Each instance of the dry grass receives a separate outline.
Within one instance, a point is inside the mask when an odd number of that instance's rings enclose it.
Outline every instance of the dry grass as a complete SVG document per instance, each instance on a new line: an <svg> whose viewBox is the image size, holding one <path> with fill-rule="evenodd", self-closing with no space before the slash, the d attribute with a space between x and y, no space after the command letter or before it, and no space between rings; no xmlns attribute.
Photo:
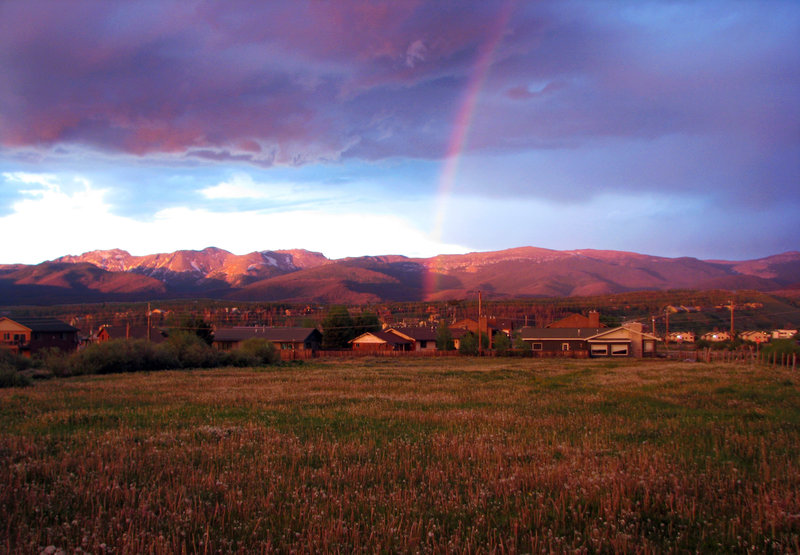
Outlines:
<svg viewBox="0 0 800 555"><path fill-rule="evenodd" d="M800 401L797 376L783 370L689 363L438 359L335 361L266 371L218 370L82 377L39 383L33 388L0 390L0 550L33 553L47 547L96 552L382 552L719 551L798 552L800 528Z"/></svg>

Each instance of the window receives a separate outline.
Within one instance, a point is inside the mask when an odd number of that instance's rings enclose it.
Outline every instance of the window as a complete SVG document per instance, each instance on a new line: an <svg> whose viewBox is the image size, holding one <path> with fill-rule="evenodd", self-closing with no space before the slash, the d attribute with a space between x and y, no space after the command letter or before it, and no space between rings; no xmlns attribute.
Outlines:
<svg viewBox="0 0 800 555"><path fill-rule="evenodd" d="M570 349L570 344L568 343L562 343L562 351L569 351Z"/></svg>
<svg viewBox="0 0 800 555"><path fill-rule="evenodd" d="M591 356L608 356L608 345L594 345L594 343L591 347Z"/></svg>
<svg viewBox="0 0 800 555"><path fill-rule="evenodd" d="M10 333L4 333L3 339L5 340L9 340L10 338Z"/></svg>
<svg viewBox="0 0 800 555"><path fill-rule="evenodd" d="M428 341L426 340L420 340L420 345L421 349L426 349Z"/></svg>
<svg viewBox="0 0 800 555"><path fill-rule="evenodd" d="M532 350L537 351L541 351L542 349L543 344L541 343L533 343L532 346Z"/></svg>
<svg viewBox="0 0 800 555"><path fill-rule="evenodd" d="M611 352L612 356L628 356L628 345L612 345Z"/></svg>

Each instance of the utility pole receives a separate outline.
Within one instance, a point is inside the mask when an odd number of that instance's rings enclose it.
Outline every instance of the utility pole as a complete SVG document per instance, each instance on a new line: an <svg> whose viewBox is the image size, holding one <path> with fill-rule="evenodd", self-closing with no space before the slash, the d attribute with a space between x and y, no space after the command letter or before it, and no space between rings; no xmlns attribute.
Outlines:
<svg viewBox="0 0 800 555"><path fill-rule="evenodd" d="M734 304L732 298L729 302L730 308L730 331L731 341L735 340L734 339Z"/></svg>
<svg viewBox="0 0 800 555"><path fill-rule="evenodd" d="M479 352L479 356L483 356L482 337L482 294L480 290L478 290L478 334Z"/></svg>
<svg viewBox="0 0 800 555"><path fill-rule="evenodd" d="M150 330L151 326L151 309L150 302L148 302L147 309L147 341L150 342L151 340L151 334Z"/></svg>
<svg viewBox="0 0 800 555"><path fill-rule="evenodd" d="M668 355L669 351L669 308L665 308L665 345L667 353Z"/></svg>

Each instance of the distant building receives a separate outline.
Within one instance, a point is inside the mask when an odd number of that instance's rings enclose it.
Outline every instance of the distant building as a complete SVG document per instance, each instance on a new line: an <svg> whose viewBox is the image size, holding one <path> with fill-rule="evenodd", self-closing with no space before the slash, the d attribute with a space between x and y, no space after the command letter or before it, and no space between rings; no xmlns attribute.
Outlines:
<svg viewBox="0 0 800 555"><path fill-rule="evenodd" d="M436 328L418 326L420 327L400 327L390 328L384 331L393 333L398 335L413 342L413 346L411 350L416 351L436 351L437 332Z"/></svg>
<svg viewBox="0 0 800 555"><path fill-rule="evenodd" d="M55 348L67 352L75 351L79 344L78 329L60 320L53 318L15 318L1 317L0 322L0 348L26 356L30 356L44 349Z"/></svg>
<svg viewBox="0 0 800 555"><path fill-rule="evenodd" d="M659 339L653 335L643 332L641 323L630 323L616 328L583 327L579 328L522 328L521 339L528 344L533 352L543 356L600 357L655 357L655 346Z"/></svg>
<svg viewBox="0 0 800 555"><path fill-rule="evenodd" d="M546 328L602 328L607 327L600 323L600 314L596 311L590 311L586 316L579 314L571 314L557 321L551 323L546 326Z"/></svg>
<svg viewBox="0 0 800 555"><path fill-rule="evenodd" d="M669 341L675 343L694 343L696 339L695 333L690 331L674 331L669 333Z"/></svg>
<svg viewBox="0 0 800 555"><path fill-rule="evenodd" d="M412 338L399 334L392 330L386 331L366 332L349 341L354 351L413 351L415 342Z"/></svg>
<svg viewBox="0 0 800 555"><path fill-rule="evenodd" d="M320 348L322 335L316 328L298 327L233 327L231 328L219 328L215 330L212 346L221 351L228 351L239 348L244 341L253 338L261 338L273 343L279 351L315 351Z"/></svg>
<svg viewBox="0 0 800 555"><path fill-rule="evenodd" d="M788 339L792 338L796 336L799 330L793 329L776 329L771 332L772 339Z"/></svg>
<svg viewBox="0 0 800 555"><path fill-rule="evenodd" d="M135 326L127 325L111 326L103 325L94 336L94 341L98 343L103 343L108 341L121 339L128 340L147 340L156 343L163 343L167 338L167 334L163 331L156 328L144 326Z"/></svg>
<svg viewBox="0 0 800 555"><path fill-rule="evenodd" d="M742 340L757 343L767 343L770 339L770 333L763 331L744 331L739 334L739 336Z"/></svg>
<svg viewBox="0 0 800 555"><path fill-rule="evenodd" d="M700 339L711 342L722 342L731 340L731 336L729 332L725 331L711 331L713 332L708 332L702 335Z"/></svg>

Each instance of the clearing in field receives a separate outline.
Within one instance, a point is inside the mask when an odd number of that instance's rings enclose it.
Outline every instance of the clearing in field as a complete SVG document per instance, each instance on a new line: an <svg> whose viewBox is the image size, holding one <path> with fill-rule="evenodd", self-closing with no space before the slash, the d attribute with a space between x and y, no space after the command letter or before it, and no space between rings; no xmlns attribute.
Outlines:
<svg viewBox="0 0 800 555"><path fill-rule="evenodd" d="M187 371L78 377L39 383L33 388L0 390L0 546L6 552L36 552L46 547L96 552L337 551L526 552L577 549L613 551L797 551L800 547L800 399L797 376L789 371L747 366L631 361L460 359L365 359L263 369Z"/></svg>

